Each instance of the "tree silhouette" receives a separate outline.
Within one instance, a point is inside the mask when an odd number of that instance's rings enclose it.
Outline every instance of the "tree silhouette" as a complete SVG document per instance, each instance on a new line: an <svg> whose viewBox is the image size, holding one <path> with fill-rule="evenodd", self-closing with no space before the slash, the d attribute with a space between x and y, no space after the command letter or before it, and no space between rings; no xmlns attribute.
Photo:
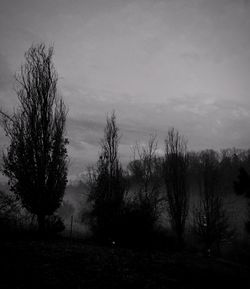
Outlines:
<svg viewBox="0 0 250 289"><path fill-rule="evenodd" d="M164 172L164 177L166 190L167 208L168 213L170 218L170 222L173 230L176 234L178 240L179 246L182 246L184 241L184 233L186 220L188 212L188 199L189 201L187 183L188 161L187 149L186 140L180 135L178 131L173 128L168 131L168 134L165 140L165 149Z"/></svg>
<svg viewBox="0 0 250 289"><path fill-rule="evenodd" d="M60 206L64 193L67 181L67 168L68 164L66 147L67 141L65 137L66 108L62 100L57 94L57 83L58 77L52 60L53 52L53 47L48 48L42 43L35 46L33 44L25 54L25 61L16 77L17 86L16 91L19 102L19 106L12 115L8 115L1 111L1 116L2 124L6 134L10 141L10 144L3 156L3 166L2 171L9 179L9 184L11 189L20 199L23 206L31 213L37 216L40 231L43 232L45 228L46 216L52 215L56 209Z"/></svg>
<svg viewBox="0 0 250 289"><path fill-rule="evenodd" d="M160 159L157 155L157 141L156 136L152 135L145 146L140 146L136 144L133 150L134 156L134 160L128 164L128 168L133 184L135 187L135 191L132 195L134 201L138 203L142 210L144 209L148 211L150 224L152 227L159 216L159 210L158 206L161 200L160 195L161 192L160 189L162 185L162 176L161 171L162 167L162 163Z"/></svg>
<svg viewBox="0 0 250 289"><path fill-rule="evenodd" d="M94 219L94 232L102 238L113 238L115 234L115 228L117 224L118 217L121 211L125 189L125 185L123 175L123 171L118 156L118 147L120 138L119 134L119 130L116 124L116 117L114 111L111 116L107 118L106 126L104 132L104 137L101 141L101 152L96 167L89 171L89 185L90 189L89 194L89 200L93 205L91 214Z"/></svg>
<svg viewBox="0 0 250 289"><path fill-rule="evenodd" d="M206 255L210 251L213 245L217 245L217 249L219 249L219 245L223 238L229 237L230 233L229 228L228 221L224 207L223 202L221 186L221 182L219 166L220 166L218 154L217 155L215 151L209 150L200 153L200 158L199 169L200 175L198 181L199 188L200 194L200 200L198 206L194 210L194 230L200 241L204 243Z"/></svg>
<svg viewBox="0 0 250 289"><path fill-rule="evenodd" d="M235 180L234 183L234 189L236 193L240 195L244 195L248 198L250 198L250 176L244 167L240 167L236 182Z"/></svg>
<svg viewBox="0 0 250 289"><path fill-rule="evenodd" d="M130 189L125 199L125 204L123 214L123 231L126 231L124 238L130 246L151 247L153 244L153 236L155 232L157 220L159 219L160 213L159 206L161 201L160 196L160 189L162 185L162 180L161 167L162 163L160 159L157 155L157 140L155 135L152 135L145 145L136 144L133 149L133 161L130 162L128 166L128 172L130 185Z"/></svg>
<svg viewBox="0 0 250 289"><path fill-rule="evenodd" d="M244 167L240 167L236 182L235 180L234 183L234 189L236 193L236 194L245 196L248 200L248 219L245 224L245 227L248 233L250 233L250 176L249 174Z"/></svg>

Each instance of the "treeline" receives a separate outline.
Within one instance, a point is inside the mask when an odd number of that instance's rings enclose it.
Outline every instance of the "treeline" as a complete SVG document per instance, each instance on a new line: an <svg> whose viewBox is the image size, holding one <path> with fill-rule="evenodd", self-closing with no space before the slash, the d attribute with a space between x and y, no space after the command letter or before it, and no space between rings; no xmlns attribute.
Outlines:
<svg viewBox="0 0 250 289"><path fill-rule="evenodd" d="M118 149L120 137L115 114L107 118L107 123L101 143L101 153L95 166L88 168L88 193L89 211L82 214L83 221L89 220L95 237L99 240L117 242L123 245L136 246L157 246L157 242L164 236L164 227L160 227L160 220L163 215L167 215L169 224L178 248L184 247L185 241L185 235L188 215L192 218L188 225L192 227L192 232L203 245L207 253L214 245L218 249L221 241L233 237L233 228L229 222L228 215L224 203L224 197L234 191L244 194L240 172L244 171L247 175L249 165L250 151L232 149L224 150L219 153L213 150L206 150L199 152L188 152L187 147L187 141L174 127L168 131L165 141L164 156L159 156L156 136L151 136L146 145L141 146L136 144L133 150L133 160L129 164L126 170L122 168L119 158ZM190 197L197 196L195 204L190 202Z"/></svg>
<svg viewBox="0 0 250 289"><path fill-rule="evenodd" d="M83 221L89 223L96 240L130 246L159 247L167 242L166 231L160 224L161 217L166 216L174 239L173 243L182 248L185 244L185 235L187 227L188 216L192 216L192 226L193 232L204 246L206 253L214 246L218 247L222 240L231 236L232 232L224 205L224 195L234 192L249 197L250 179L250 151L232 149L219 152L211 150L199 152L188 152L187 141L175 128L168 129L165 140L164 156L159 156L156 136L151 136L145 146L135 144L133 151L133 160L125 170L119 159L119 150L120 136L114 112L107 118L99 157L95 166L88 168L88 198L89 210L82 214ZM58 77L52 60L53 48L47 48L43 43L30 48L25 54L25 62L16 75L16 89L19 105L11 115L0 110L1 124L10 143L3 153L1 171L9 179L8 183L12 194L0 193L0 224L6 224L16 210L20 216L25 216L38 225L38 230L41 236L49 232L57 232L64 229L63 222L56 213L62 202L67 182L68 163L67 146L68 142L65 130L67 109L62 99L57 92ZM198 197L195 205L191 204L190 199L195 193ZM245 228L249 228L248 220Z"/></svg>

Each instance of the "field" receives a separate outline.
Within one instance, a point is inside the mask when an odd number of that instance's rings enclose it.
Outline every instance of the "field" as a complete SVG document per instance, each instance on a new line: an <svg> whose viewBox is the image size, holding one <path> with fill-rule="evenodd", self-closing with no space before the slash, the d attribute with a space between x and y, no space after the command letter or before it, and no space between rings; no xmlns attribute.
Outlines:
<svg viewBox="0 0 250 289"><path fill-rule="evenodd" d="M18 240L2 240L0 244L0 260L1 288L77 288L75 289L86 288L161 288L233 288L240 287L245 283L244 288L250 288L249 267L226 261L219 259L202 257L196 254L192 254L187 252L177 253L169 252L152 252L100 246L80 241L66 239L40 240L19 238Z"/></svg>

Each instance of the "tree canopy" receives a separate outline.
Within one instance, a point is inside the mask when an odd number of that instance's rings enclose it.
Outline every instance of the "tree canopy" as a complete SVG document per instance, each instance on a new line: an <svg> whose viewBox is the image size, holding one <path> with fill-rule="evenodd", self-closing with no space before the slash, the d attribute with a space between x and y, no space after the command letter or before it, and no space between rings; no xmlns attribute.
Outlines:
<svg viewBox="0 0 250 289"><path fill-rule="evenodd" d="M25 62L21 67L20 71L16 75L16 89L19 105L11 116L1 111L1 118L3 127L10 142L9 146L3 155L3 166L2 171L9 179L9 184L11 189L20 199L24 207L30 212L37 215L40 228L44 228L45 216L53 214L56 209L60 206L64 193L67 181L67 169L68 165L66 148L67 140L65 137L65 126L67 110L63 101L57 93L57 85L58 77L52 60L53 54L53 47L46 48L45 44L42 43L37 45L32 45L25 54Z"/></svg>

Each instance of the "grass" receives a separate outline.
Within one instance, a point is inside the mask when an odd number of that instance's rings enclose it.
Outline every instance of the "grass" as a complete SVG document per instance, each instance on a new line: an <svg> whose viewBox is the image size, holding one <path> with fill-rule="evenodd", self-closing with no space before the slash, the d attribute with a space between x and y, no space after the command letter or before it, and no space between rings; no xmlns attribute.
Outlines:
<svg viewBox="0 0 250 289"><path fill-rule="evenodd" d="M84 241L63 239L43 240L44 241L27 238L21 238L14 240L2 240L0 243L0 274L1 279L0 288L74 288L78 289L83 288L138 288L152 288L156 289L161 288L221 288L236 288L245 283L244 288L250 288L249 268L245 266L232 263L217 259L209 258L205 258L186 252L179 253L155 252L151 252L118 248L113 248L84 243Z"/></svg>

